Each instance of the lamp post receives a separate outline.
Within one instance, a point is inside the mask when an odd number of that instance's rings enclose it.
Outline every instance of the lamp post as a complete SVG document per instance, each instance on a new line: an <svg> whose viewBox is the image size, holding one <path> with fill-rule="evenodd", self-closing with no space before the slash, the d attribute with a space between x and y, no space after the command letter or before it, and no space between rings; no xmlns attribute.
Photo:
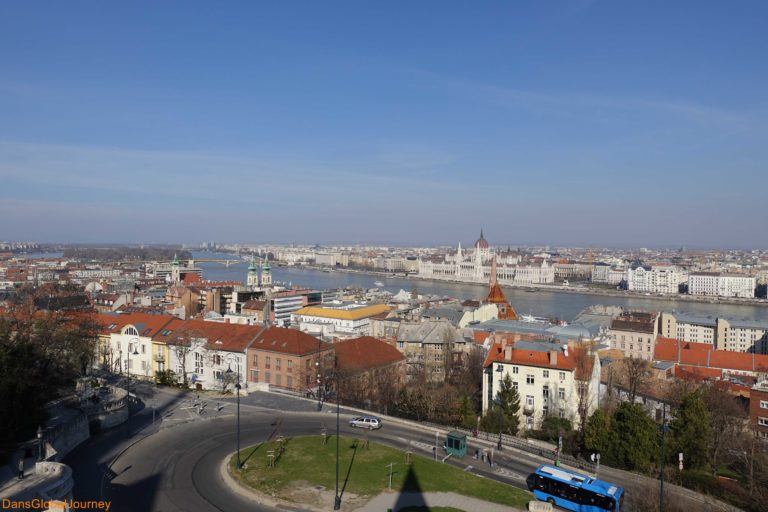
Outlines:
<svg viewBox="0 0 768 512"><path fill-rule="evenodd" d="M661 436L661 447L660 470L659 477L660 483L659 506L659 512L663 512L663 494L664 472L664 459L665 437L666 432L667 428L666 421L666 407L664 403L662 405L662 413Z"/></svg>
<svg viewBox="0 0 768 512"><path fill-rule="evenodd" d="M38 451L38 461L43 461L43 431L41 426L38 426L37 432L38 446L39 450Z"/></svg>
<svg viewBox="0 0 768 512"><path fill-rule="evenodd" d="M340 384L338 376L338 358L335 356L334 363L334 369L336 385L337 400L336 431L336 478L335 489L334 510L340 510L341 504L341 497L339 494L339 446L340 424Z"/></svg>
<svg viewBox="0 0 768 512"><path fill-rule="evenodd" d="M236 440L237 457L236 468L241 470L240 448L240 391L241 387L240 380L239 368L238 366L237 378L237 382L235 386L236 390L237 398L237 412L236 427L237 431ZM233 373L231 369L231 363L229 363L226 373L229 377Z"/></svg>
<svg viewBox="0 0 768 512"><path fill-rule="evenodd" d="M317 408L318 412L322 410L321 393L321 386L320 360L321 354L322 345L323 329L321 325L321 334L318 340L318 350L316 362L315 364L316 368L317 394L318 399Z"/></svg>
<svg viewBox="0 0 768 512"><path fill-rule="evenodd" d="M503 429L502 420L503 420L502 411L503 407L502 402L501 392L502 388L502 383L503 365L499 364L498 363L496 372L499 374L499 391L497 395L499 410L499 436L497 446L497 448L500 452L502 449L502 427Z"/></svg>
<svg viewBox="0 0 768 512"><path fill-rule="evenodd" d="M130 365L131 360L130 355L139 355L136 347L138 343L138 339L134 339L134 349L132 354L131 349L130 342L129 344L127 353L128 357L127 371L128 375L128 396L130 396L130 390L131 376L130 372L131 368L131 363Z"/></svg>

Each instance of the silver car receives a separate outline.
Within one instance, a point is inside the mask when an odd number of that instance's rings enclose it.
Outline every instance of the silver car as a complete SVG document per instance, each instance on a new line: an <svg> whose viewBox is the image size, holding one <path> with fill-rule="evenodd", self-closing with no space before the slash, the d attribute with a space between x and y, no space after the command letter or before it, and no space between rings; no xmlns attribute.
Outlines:
<svg viewBox="0 0 768 512"><path fill-rule="evenodd" d="M382 426L381 420L379 418L371 416L361 416L350 419L349 424L352 428L357 427L367 428L371 430L381 428Z"/></svg>

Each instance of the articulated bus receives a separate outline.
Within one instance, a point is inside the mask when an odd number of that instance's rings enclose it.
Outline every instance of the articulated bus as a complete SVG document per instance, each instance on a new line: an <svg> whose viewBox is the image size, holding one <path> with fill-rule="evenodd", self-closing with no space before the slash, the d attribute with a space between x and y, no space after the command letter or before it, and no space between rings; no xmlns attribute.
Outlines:
<svg viewBox="0 0 768 512"><path fill-rule="evenodd" d="M578 512L601 512L606 511L623 512L624 488L591 477L548 465L542 465L526 479L528 488L538 500L545 501L562 508Z"/></svg>

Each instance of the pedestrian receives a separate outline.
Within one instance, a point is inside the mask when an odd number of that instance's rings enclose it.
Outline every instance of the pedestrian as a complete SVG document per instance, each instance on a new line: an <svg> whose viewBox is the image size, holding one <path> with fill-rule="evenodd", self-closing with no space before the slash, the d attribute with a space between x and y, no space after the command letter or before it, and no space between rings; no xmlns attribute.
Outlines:
<svg viewBox="0 0 768 512"><path fill-rule="evenodd" d="M437 456L436 458L436 446L433 446L432 450L433 452L433 460L436 460Z"/></svg>
<svg viewBox="0 0 768 512"><path fill-rule="evenodd" d="M19 459L18 464L18 479L23 481L24 477L24 459L23 457Z"/></svg>

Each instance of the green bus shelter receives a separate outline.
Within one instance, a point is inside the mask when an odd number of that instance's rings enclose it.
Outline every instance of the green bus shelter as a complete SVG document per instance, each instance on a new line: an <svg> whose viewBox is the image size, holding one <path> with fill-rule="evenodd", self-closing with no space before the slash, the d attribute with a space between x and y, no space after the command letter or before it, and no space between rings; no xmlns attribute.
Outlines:
<svg viewBox="0 0 768 512"><path fill-rule="evenodd" d="M452 431L447 434L444 446L447 453L453 456L459 457L463 457L466 455L467 445L466 441L467 437L464 433L456 431Z"/></svg>

